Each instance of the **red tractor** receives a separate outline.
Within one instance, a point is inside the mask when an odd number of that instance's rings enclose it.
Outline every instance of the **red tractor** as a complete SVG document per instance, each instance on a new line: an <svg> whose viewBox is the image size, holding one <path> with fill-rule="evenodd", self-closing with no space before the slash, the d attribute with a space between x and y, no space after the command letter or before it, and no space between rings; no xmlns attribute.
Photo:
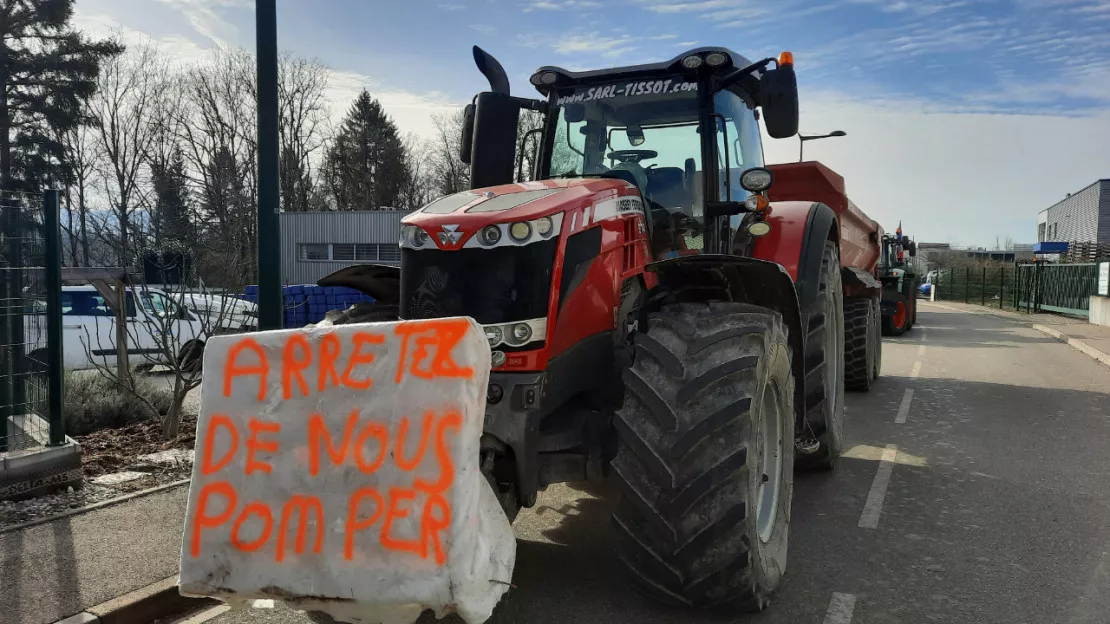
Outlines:
<svg viewBox="0 0 1110 624"><path fill-rule="evenodd" d="M682 605L760 611L783 577L795 466L831 469L843 449L846 330L863 335L868 382L876 371L878 284L873 278L879 227L848 204L843 192L787 193L796 171L811 170L830 179L836 174L815 163L776 168L764 167L758 109L770 136L783 139L798 132L798 96L791 54L753 62L725 48L701 47L659 63L581 72L542 66L530 79L543 98L513 97L501 64L475 46L475 63L491 84L467 109L461 158L471 166L472 189L436 200L403 218L401 269L362 265L337 272L319 283L359 288L379 301L331 313L325 324L470 315L484 326L493 356L480 464L510 520L549 484L612 476L620 490L612 520L617 551L636 585L655 598ZM523 109L543 115L530 182L513 183L528 137L516 136ZM845 326L846 301L850 319L869 318L864 326Z"/></svg>

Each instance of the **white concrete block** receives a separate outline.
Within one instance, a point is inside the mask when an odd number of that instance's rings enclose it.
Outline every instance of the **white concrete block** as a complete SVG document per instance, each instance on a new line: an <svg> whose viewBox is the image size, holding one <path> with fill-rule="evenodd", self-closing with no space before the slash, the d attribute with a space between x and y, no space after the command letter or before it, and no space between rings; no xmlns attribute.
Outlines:
<svg viewBox="0 0 1110 624"><path fill-rule="evenodd" d="M1110 326L1110 297L1096 296L1089 297L1089 323L1102 326Z"/></svg>
<svg viewBox="0 0 1110 624"><path fill-rule="evenodd" d="M513 532L478 464L491 353L483 331L471 318L454 319L333 326L213 337L206 346L194 468L181 553L180 590L184 595L220 597L234 603L276 598L297 609L326 611L340 622L412 623L426 607L442 616L454 611L471 624L486 621L510 583L516 554Z"/></svg>

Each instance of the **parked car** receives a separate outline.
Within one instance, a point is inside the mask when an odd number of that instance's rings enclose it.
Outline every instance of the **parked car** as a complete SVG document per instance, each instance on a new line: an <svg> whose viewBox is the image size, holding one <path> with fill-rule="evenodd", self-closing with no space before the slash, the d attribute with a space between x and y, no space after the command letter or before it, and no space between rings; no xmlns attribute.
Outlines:
<svg viewBox="0 0 1110 624"><path fill-rule="evenodd" d="M185 307L177 304L163 290L126 291L127 346L129 366L136 367L172 364L175 360L189 367L200 368L207 335L202 322ZM62 312L63 362L66 369L92 369L97 364L114 368L117 363L116 332L116 314L94 286L63 286L61 296ZM43 370L46 360L46 302L36 301L34 306L25 317L25 343L38 346L27 351L30 370ZM164 331L171 338L172 352L167 353L158 335Z"/></svg>
<svg viewBox="0 0 1110 624"><path fill-rule="evenodd" d="M187 308L197 316L205 320L205 326L211 329L212 334L236 333L256 331L258 322L257 311L257 304L228 295L186 293L175 297L179 301Z"/></svg>

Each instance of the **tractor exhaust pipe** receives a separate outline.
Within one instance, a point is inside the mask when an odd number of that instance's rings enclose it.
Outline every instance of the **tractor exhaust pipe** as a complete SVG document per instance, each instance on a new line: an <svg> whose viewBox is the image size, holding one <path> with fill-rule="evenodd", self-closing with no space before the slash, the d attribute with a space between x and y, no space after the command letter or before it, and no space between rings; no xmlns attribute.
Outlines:
<svg viewBox="0 0 1110 624"><path fill-rule="evenodd" d="M510 95L510 87L507 75L501 64L491 55L475 45L473 48L473 55L475 63L480 72L486 77L489 82L491 92L506 95Z"/></svg>

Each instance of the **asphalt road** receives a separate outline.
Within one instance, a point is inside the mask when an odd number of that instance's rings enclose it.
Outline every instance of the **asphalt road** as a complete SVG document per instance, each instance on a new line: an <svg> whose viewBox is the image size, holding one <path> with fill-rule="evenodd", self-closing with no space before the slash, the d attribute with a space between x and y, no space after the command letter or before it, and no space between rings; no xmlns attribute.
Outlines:
<svg viewBox="0 0 1110 624"><path fill-rule="evenodd" d="M848 453L834 473L799 475L796 481L787 575L770 609L757 616L716 617L658 607L628 589L609 547L608 504L603 486L553 486L515 524L519 545L513 590L502 600L490 623L603 622L607 623L756 622L763 624L923 624L935 622L1030 624L1104 624L1110 621L1110 368L1026 326L995 318L922 306L918 325L904 337L885 339L882 378L869 394L848 393ZM236 611L211 610L180 622L250 623L305 622L303 615L279 606Z"/></svg>

